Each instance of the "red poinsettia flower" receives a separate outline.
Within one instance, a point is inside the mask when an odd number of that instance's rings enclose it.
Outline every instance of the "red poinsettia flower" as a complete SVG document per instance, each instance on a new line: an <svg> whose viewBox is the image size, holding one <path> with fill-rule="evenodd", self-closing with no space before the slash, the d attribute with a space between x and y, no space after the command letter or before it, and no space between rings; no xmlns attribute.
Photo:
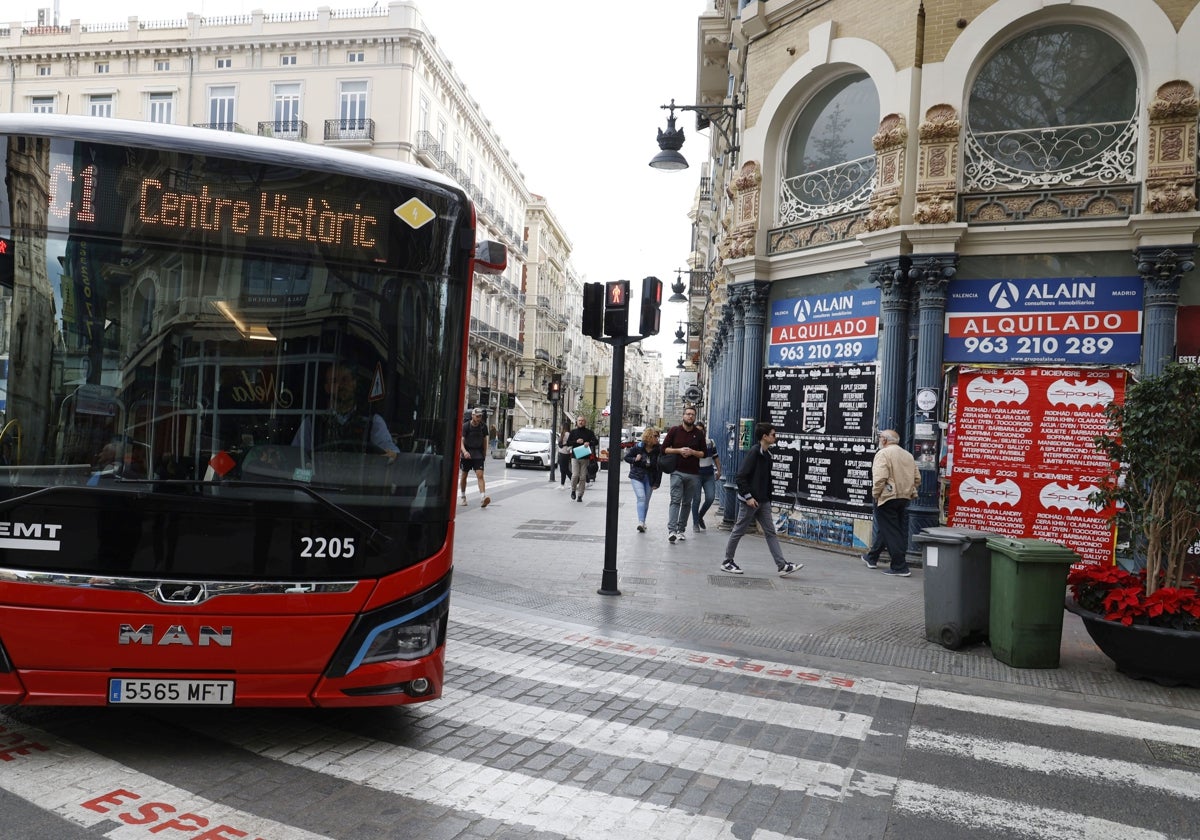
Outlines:
<svg viewBox="0 0 1200 840"><path fill-rule="evenodd" d="M1103 615L1107 620L1120 622L1126 625L1141 623L1184 630L1200 630L1200 580L1193 580L1183 587L1161 587L1151 596L1145 596L1145 571L1135 575L1115 565L1091 564L1072 569L1067 577L1072 596L1083 609Z"/></svg>

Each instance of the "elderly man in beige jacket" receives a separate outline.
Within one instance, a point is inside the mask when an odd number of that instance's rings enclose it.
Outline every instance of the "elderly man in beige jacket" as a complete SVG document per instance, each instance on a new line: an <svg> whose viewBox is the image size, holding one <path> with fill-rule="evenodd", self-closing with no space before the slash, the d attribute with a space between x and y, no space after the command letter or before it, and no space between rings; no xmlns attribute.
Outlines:
<svg viewBox="0 0 1200 840"><path fill-rule="evenodd" d="M879 433L880 448L873 459L872 476L873 480L872 493L875 504L875 523L891 558L890 567L882 572L890 576L907 577L911 574L906 561L906 550L908 541L906 514L909 501L917 496L920 482L920 474L912 454L898 445L899 435L895 430L885 429ZM869 555L862 557L869 568L878 568Z"/></svg>

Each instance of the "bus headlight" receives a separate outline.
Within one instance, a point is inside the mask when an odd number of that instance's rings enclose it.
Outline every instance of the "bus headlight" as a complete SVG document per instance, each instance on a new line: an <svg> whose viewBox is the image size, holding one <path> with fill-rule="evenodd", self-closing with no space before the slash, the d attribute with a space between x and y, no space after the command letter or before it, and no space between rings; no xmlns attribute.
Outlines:
<svg viewBox="0 0 1200 840"><path fill-rule="evenodd" d="M450 574L426 589L384 607L359 615L350 627L326 669L326 676L336 678L348 675L363 664L416 660L430 655L445 643L448 614Z"/></svg>
<svg viewBox="0 0 1200 840"><path fill-rule="evenodd" d="M439 622L435 621L409 624L386 628L374 636L361 660L361 664L399 659L406 660L416 659L429 654L435 649L438 636Z"/></svg>

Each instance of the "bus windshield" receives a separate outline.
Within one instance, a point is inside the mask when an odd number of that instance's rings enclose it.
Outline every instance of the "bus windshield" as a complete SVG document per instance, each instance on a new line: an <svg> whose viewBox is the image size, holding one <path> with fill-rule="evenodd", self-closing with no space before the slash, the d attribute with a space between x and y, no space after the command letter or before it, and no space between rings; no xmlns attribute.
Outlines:
<svg viewBox="0 0 1200 840"><path fill-rule="evenodd" d="M313 167L282 154L269 157L65 137L14 133L4 137L0 199L0 411L0 529L22 530L24 540L5 543L8 565L67 572L219 578L340 579L380 575L417 563L445 543L451 506L473 215L462 191L433 179L363 176L344 166ZM59 548L49 551L31 541L53 534ZM304 549L337 544L337 551Z"/></svg>

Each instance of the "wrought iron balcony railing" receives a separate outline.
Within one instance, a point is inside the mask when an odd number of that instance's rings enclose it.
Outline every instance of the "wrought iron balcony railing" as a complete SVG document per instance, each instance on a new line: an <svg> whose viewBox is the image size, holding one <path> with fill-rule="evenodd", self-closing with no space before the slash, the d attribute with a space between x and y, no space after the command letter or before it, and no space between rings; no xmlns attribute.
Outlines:
<svg viewBox="0 0 1200 840"><path fill-rule="evenodd" d="M1128 121L1085 124L1056 127L1016 129L1002 132L967 132L965 140L964 192L988 192L1000 189L1023 189L1082 185L1086 183L1133 183L1136 179L1138 120L1132 116Z"/></svg>
<svg viewBox="0 0 1200 840"><path fill-rule="evenodd" d="M374 142L375 125L374 120L366 118L355 118L353 119L334 119L326 120L324 124L324 140L329 141L349 141Z"/></svg>
<svg viewBox="0 0 1200 840"><path fill-rule="evenodd" d="M207 129L227 131L241 133L245 133L243 127L239 124L235 122L218 122L214 123L196 123L192 126Z"/></svg>
<svg viewBox="0 0 1200 840"><path fill-rule="evenodd" d="M280 139L303 141L307 139L307 123L301 120L283 121L258 121L258 134L262 136L273 137Z"/></svg>
<svg viewBox="0 0 1200 840"><path fill-rule="evenodd" d="M876 161L874 154L784 179L782 183L779 217L779 225L789 225L830 217L866 208L873 192Z"/></svg>

